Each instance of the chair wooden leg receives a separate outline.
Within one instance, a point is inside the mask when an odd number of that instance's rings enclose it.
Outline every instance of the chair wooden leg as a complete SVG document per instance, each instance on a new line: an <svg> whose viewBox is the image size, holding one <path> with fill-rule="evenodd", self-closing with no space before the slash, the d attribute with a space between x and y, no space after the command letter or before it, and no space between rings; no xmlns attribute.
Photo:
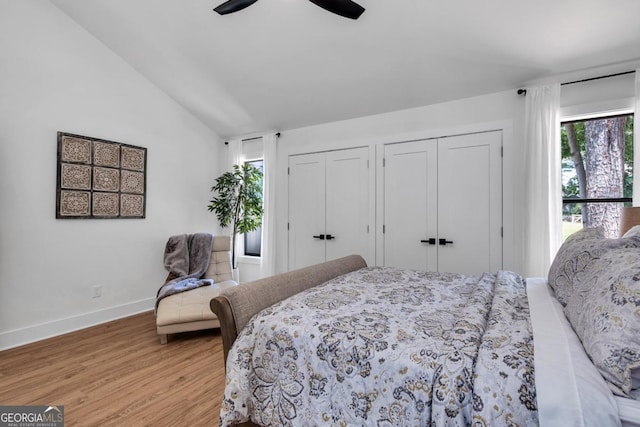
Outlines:
<svg viewBox="0 0 640 427"><path fill-rule="evenodd" d="M168 340L168 335L166 334L161 334L160 337L160 341L161 345L167 344Z"/></svg>

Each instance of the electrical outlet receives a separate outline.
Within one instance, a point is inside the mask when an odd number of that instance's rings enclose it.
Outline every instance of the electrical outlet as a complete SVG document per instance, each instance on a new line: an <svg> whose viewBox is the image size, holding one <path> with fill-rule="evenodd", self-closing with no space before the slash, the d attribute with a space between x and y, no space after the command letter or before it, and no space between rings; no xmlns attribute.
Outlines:
<svg viewBox="0 0 640 427"><path fill-rule="evenodd" d="M93 298L100 298L102 295L102 286L100 285L95 285L97 286L93 286Z"/></svg>

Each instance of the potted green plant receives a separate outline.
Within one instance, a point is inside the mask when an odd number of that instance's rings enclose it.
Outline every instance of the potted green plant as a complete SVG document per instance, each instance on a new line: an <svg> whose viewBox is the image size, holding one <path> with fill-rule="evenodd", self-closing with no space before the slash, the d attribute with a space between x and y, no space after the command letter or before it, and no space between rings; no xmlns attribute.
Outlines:
<svg viewBox="0 0 640 427"><path fill-rule="evenodd" d="M241 166L233 164L233 171L224 173L216 179L215 184L210 190L216 194L208 206L208 211L214 212L222 228L231 227L232 249L232 266L235 274L237 267L236 244L236 238L239 233L247 233L255 230L261 226L263 213L262 186L263 173L256 167L248 163Z"/></svg>

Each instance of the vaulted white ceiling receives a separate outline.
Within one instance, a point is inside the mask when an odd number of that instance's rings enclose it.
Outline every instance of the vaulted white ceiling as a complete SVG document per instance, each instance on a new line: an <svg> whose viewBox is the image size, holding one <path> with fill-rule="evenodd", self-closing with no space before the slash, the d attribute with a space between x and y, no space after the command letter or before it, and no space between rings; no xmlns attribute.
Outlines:
<svg viewBox="0 0 640 427"><path fill-rule="evenodd" d="M222 137L236 136L269 130L283 130L420 106L515 88L528 81L571 71L640 59L640 0L529 0L356 0L367 9L356 22L330 13L305 0L261 0L241 12L221 16L211 10L224 0L51 0L54 4Z"/></svg>

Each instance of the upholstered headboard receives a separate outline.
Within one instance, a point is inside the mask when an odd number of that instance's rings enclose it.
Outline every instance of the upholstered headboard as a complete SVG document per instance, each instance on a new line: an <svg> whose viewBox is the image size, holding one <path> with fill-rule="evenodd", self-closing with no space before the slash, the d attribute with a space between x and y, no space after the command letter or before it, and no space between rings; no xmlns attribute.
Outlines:
<svg viewBox="0 0 640 427"><path fill-rule="evenodd" d="M352 255L346 257L254 281L223 290L218 297L211 300L210 305L211 309L219 319L223 341L225 363L229 351L238 334L252 317L262 310L290 296L349 272L368 266L365 261L360 255Z"/></svg>

